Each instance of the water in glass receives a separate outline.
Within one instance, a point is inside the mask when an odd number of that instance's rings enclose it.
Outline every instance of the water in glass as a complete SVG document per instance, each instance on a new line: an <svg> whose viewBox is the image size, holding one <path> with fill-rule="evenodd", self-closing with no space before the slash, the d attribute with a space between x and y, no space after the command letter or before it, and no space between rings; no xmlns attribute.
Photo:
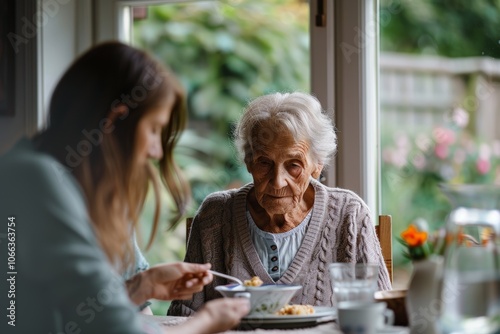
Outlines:
<svg viewBox="0 0 500 334"><path fill-rule="evenodd" d="M332 288L337 304L344 301L353 301L374 302L374 294L377 288L378 272L379 268L377 264L368 264L334 263L329 266Z"/></svg>

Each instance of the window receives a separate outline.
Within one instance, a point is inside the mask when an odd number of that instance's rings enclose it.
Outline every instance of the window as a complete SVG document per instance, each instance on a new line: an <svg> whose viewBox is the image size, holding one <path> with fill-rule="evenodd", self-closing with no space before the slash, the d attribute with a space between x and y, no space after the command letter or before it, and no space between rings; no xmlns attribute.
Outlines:
<svg viewBox="0 0 500 334"><path fill-rule="evenodd" d="M500 51L497 29L500 18L500 9L498 3L482 0L473 2L461 1L402 1L382 0L380 4L380 90L381 112L382 181L382 211L392 214L395 222L393 233L398 236L407 225L420 218L427 221L431 232L443 226L445 217L449 210L449 204L438 188L439 182L466 183L500 183L500 136L499 125ZM399 244L395 244L395 265L402 265L406 263Z"/></svg>

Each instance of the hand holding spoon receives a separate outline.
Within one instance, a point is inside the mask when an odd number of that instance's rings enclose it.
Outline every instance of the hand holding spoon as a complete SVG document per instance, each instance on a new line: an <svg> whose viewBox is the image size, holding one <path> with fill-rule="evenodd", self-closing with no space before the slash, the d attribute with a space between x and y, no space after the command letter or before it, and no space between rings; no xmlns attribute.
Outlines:
<svg viewBox="0 0 500 334"><path fill-rule="evenodd" d="M239 279L233 276L227 275L216 271L210 270L208 270L212 275L222 277L235 282L242 286L244 285L242 281Z"/></svg>

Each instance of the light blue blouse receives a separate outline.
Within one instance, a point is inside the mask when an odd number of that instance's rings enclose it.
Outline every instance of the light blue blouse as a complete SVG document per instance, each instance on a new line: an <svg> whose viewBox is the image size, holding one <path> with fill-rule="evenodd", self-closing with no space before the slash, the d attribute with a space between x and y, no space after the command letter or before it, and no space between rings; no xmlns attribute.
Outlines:
<svg viewBox="0 0 500 334"><path fill-rule="evenodd" d="M133 238L134 254L134 264L127 269L125 273L121 274L125 281L129 279L133 276L148 269L149 269L149 264L142 253L138 245L137 240L135 233L134 234Z"/></svg>
<svg viewBox="0 0 500 334"><path fill-rule="evenodd" d="M135 232L133 236L134 257L134 261L133 265L128 268L122 276L125 281L131 278L135 275L141 272L146 271L150 267L148 262L141 251L138 245L137 240ZM147 300L145 303L139 306L139 310L142 310L152 304Z"/></svg>
<svg viewBox="0 0 500 334"><path fill-rule="evenodd" d="M258 228L248 209L246 213L247 217L251 236L254 246L261 261L272 279L276 281L280 278L287 269L293 260L302 242L312 215L312 209L298 226L289 231L282 233L274 233L266 232Z"/></svg>

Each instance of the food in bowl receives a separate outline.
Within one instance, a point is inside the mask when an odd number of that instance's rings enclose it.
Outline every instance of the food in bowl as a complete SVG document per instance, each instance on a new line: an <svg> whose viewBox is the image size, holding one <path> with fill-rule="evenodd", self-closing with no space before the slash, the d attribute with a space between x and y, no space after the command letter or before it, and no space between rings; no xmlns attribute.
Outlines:
<svg viewBox="0 0 500 334"><path fill-rule="evenodd" d="M235 297L235 295L242 292L246 292L250 294L250 314L273 314L277 312L287 304L288 304L298 290L302 289L302 285L270 284L264 284L258 287L240 285L238 284L231 284L227 285L221 285L214 288L221 293L225 297L230 298Z"/></svg>
<svg viewBox="0 0 500 334"><path fill-rule="evenodd" d="M279 315L305 315L314 314L315 311L313 306L311 305L297 305L293 304L293 305L286 304L284 307L279 310L276 314Z"/></svg>
<svg viewBox="0 0 500 334"><path fill-rule="evenodd" d="M257 287L262 285L263 283L263 281L258 276L254 276L249 280L245 280L244 283L245 286L252 286Z"/></svg>

